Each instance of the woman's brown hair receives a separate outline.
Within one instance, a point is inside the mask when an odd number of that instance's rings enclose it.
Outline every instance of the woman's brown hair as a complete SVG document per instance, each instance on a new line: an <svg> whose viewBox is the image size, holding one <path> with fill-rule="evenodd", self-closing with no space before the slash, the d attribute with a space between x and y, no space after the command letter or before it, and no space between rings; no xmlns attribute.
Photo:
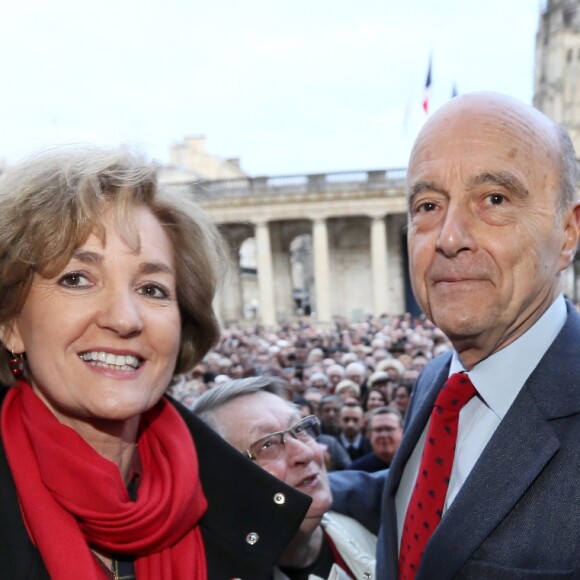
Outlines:
<svg viewBox="0 0 580 580"><path fill-rule="evenodd" d="M221 270L225 265L227 253L217 229L191 199L165 192L157 184L157 166L126 149L105 149L93 147L68 147L45 151L9 168L0 178L0 325L7 325L19 312L27 297L34 274L50 277L55 275L64 268L77 248L85 242L91 233L103 236L101 216L106 209L114 208L117 230L130 247L138 249L139 241L130 210L136 206L145 206L155 215L170 238L175 252L177 295L181 316L181 345L175 372L180 373L191 369L215 343L219 335L219 328L212 305ZM12 377L7 356L0 359L0 381L11 384Z"/></svg>

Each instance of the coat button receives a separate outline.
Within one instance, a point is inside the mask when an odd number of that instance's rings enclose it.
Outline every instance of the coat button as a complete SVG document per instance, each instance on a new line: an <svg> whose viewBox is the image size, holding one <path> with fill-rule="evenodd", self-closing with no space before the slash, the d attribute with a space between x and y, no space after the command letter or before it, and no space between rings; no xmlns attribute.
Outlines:
<svg viewBox="0 0 580 580"><path fill-rule="evenodd" d="M246 542L251 545L253 545L257 543L259 539L259 535L255 532L251 532L247 534L246 538Z"/></svg>
<svg viewBox="0 0 580 580"><path fill-rule="evenodd" d="M366 580L370 580L372 578L372 574L370 572L367 572L363 573L363 579Z"/></svg>
<svg viewBox="0 0 580 580"><path fill-rule="evenodd" d="M274 496L274 502L279 505L281 505L285 503L285 495L282 493L276 493Z"/></svg>

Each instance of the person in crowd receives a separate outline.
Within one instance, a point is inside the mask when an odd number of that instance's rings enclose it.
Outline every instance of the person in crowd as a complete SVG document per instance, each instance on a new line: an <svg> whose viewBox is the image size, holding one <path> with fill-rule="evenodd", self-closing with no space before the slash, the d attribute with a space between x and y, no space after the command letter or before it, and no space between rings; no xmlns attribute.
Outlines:
<svg viewBox="0 0 580 580"><path fill-rule="evenodd" d="M0 339L6 351L0 362L0 381L12 386L0 391L0 514L0 566L2 577L18 580L135 578L159 580L253 578L268 578L271 566L300 524L311 500L243 459L180 404L163 396L173 376L190 371L219 337L212 306L218 275L216 268L225 255L216 230L193 203L167 195L156 186L156 167L128 151L78 147L46 151L9 168L0 179ZM286 495L284 505L270 501L277 492ZM260 543L254 542L247 533L260 529ZM252 506L259 503L263 509L257 514Z"/></svg>
<svg viewBox="0 0 580 580"><path fill-rule="evenodd" d="M339 413L340 408L342 405L342 399L337 395L333 395L329 394L322 397L319 403L317 415L321 423L322 433L334 436L336 437L340 432Z"/></svg>
<svg viewBox="0 0 580 580"><path fill-rule="evenodd" d="M344 404L341 408L339 414L339 418L341 429L337 438L339 442L346 450L352 461L372 451L371 443L365 435L364 413L362 407L358 404L350 405Z"/></svg>
<svg viewBox="0 0 580 580"><path fill-rule="evenodd" d="M383 390L377 386L373 386L368 390L365 398L363 401L363 410L366 412L379 407L386 406L388 403L386 396Z"/></svg>
<svg viewBox="0 0 580 580"><path fill-rule="evenodd" d="M320 434L320 423L314 415L302 417L296 407L278 396L276 379L265 377L255 377L230 382L221 388L206 392L195 403L194 412L247 458L282 481L311 496L312 504L298 532L281 555L272 574L273 580L291 580L309 578L347 579L352 578L374 578L376 537L351 518L329 512L332 498L323 459L323 451L317 440ZM274 496L274 502L284 503L284 496L280 493Z"/></svg>
<svg viewBox="0 0 580 580"><path fill-rule="evenodd" d="M395 389L392 398L391 405L398 410L401 414L404 419L405 417L411 396L412 390L412 384L407 383L403 382Z"/></svg>
<svg viewBox="0 0 580 580"><path fill-rule="evenodd" d="M367 382L368 390L372 389L377 389L381 391L385 400L384 404L375 406L385 406L392 399L392 395L395 385L395 383L390 374L384 371L376 371L371 374ZM363 404L368 398L368 391L363 399Z"/></svg>
<svg viewBox="0 0 580 580"><path fill-rule="evenodd" d="M299 398L303 398L311 404L312 408L312 414L318 415L319 411L320 402L325 395L323 391L315 387L308 387L301 396L299 394Z"/></svg>
<svg viewBox="0 0 580 580"><path fill-rule="evenodd" d="M367 454L353 461L349 466L348 470L359 470L367 472L374 472L388 468L391 464L394 456L400 445L403 434L403 422L401 414L395 409L387 406L374 409L368 412L366 418L366 431L370 441L371 449Z"/></svg>
<svg viewBox="0 0 580 580"><path fill-rule="evenodd" d="M377 371L386 372L391 378L395 383L401 380L403 374L406 369L405 365L401 362L400 358L398 359L390 358L392 359L386 359L380 362L377 366Z"/></svg>
<svg viewBox="0 0 580 580"><path fill-rule="evenodd" d="M331 393L334 393L335 389L339 382L345 378L345 370L343 366L336 363L331 365L326 369L326 373L330 382L329 389Z"/></svg>
<svg viewBox="0 0 580 580"><path fill-rule="evenodd" d="M360 389L358 385L353 381L349 379L344 379L336 386L335 393L338 397L339 396L343 403L349 398L353 398L357 401L360 401Z"/></svg>
<svg viewBox="0 0 580 580"><path fill-rule="evenodd" d="M311 373L309 380L309 386L320 389L324 392L328 392L329 390L330 383L329 379L325 373L321 371Z"/></svg>
<svg viewBox="0 0 580 580"><path fill-rule="evenodd" d="M359 392L357 396L362 397L365 395L367 387L367 366L358 360L350 363L345 367L345 378L355 383L359 387Z"/></svg>
<svg viewBox="0 0 580 580"><path fill-rule="evenodd" d="M340 443L336 437L328 434L321 433L318 442L325 450L325 464L328 472L333 472L348 469L352 461L347 451Z"/></svg>
<svg viewBox="0 0 580 580"><path fill-rule="evenodd" d="M321 433L318 438L318 442L323 448L325 452L325 464L327 471L331 472L346 469L352 461L346 449L341 445L336 437L328 434ZM316 415L314 408L311 402L306 399L298 397L294 399L294 403L298 408L301 416L305 417L311 415Z"/></svg>
<svg viewBox="0 0 580 580"><path fill-rule="evenodd" d="M534 108L505 95L473 92L451 100L428 119L414 144L407 173L409 217L408 240L410 274L415 295L426 316L450 338L454 349L427 364L415 385L407 414L405 435L388 473L383 498L377 574L379 578L478 578L482 579L580 577L580 531L578 471L580 464L580 315L562 293L561 276L576 255L580 226L580 204L577 198L577 159L567 132ZM338 478L332 485L351 489L337 493L361 517L374 519L379 508L373 501L381 478Z"/></svg>

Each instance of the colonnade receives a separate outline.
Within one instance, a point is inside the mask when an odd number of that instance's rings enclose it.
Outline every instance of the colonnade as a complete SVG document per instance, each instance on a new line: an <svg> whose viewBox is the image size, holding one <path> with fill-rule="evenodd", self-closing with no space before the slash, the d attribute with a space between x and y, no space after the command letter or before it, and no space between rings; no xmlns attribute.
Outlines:
<svg viewBox="0 0 580 580"><path fill-rule="evenodd" d="M255 237L257 277L258 317L261 324L272 325L282 318L290 318L292 311L292 285L290 267L290 242L298 235L307 234L311 235L314 290L313 301L316 321L329 324L336 317L352 318L354 313L380 315L384 313L398 313L405 310L405 291L403 285L403 270L405 266L401 253L404 215L388 215L377 213L372 215L344 216L318 216L310 219L290 220L255 219L244 228L235 227L231 224L222 226L222 231L232 247L233 271L221 297L219 308L223 321L241 319L243 308L241 278L237 265L239 249L244 239Z"/></svg>

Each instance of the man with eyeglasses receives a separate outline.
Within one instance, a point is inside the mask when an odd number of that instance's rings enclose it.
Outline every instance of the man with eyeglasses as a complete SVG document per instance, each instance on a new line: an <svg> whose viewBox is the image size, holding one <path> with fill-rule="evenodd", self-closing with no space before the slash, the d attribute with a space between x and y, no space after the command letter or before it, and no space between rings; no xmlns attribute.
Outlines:
<svg viewBox="0 0 580 580"><path fill-rule="evenodd" d="M246 457L278 479L311 497L312 503L297 534L280 556L272 575L273 580L306 580L311 577L345 580L351 578L375 579L375 559L376 537L351 518L328 511L332 503L332 496L324 463L324 448L316 441L321 432L319 419L312 415L302 418L298 408L280 396L282 380L268 377L254 377L230 382L206 392L194 404L193 411ZM273 501L284 502L283 494L276 494ZM227 477L227 465L223 475Z"/></svg>

